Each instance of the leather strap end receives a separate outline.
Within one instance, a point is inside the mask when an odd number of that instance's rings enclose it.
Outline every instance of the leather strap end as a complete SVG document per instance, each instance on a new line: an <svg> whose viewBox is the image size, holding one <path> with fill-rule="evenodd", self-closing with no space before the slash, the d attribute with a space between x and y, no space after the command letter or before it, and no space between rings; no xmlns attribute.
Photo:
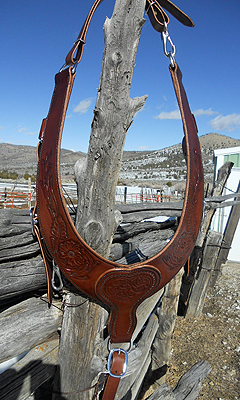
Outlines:
<svg viewBox="0 0 240 400"><path fill-rule="evenodd" d="M39 141L42 141L44 136L44 132L46 124L46 120L48 119L44 118L42 121L42 122L39 134Z"/></svg>
<svg viewBox="0 0 240 400"><path fill-rule="evenodd" d="M192 20L182 11L174 4L171 1L167 0L156 0L160 5L161 6L169 12L180 22L184 25L190 27L194 27L194 24Z"/></svg>

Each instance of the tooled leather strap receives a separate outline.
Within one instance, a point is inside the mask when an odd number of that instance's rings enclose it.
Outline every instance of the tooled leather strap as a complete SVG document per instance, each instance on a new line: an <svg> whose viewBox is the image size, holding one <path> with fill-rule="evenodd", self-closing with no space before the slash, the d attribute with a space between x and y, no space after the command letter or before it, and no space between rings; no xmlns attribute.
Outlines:
<svg viewBox="0 0 240 400"><path fill-rule="evenodd" d="M38 167L37 188L37 213L41 237L53 259L67 278L78 289L90 297L105 304L110 308L109 331L111 343L130 342L134 330L136 326L136 311L141 302L158 291L169 282L185 263L191 253L196 241L201 221L203 197L203 175L200 149L195 121L191 113L183 85L181 73L176 63L170 70L181 114L186 141L187 155L187 178L185 196L182 215L178 228L173 238L164 249L155 256L142 263L129 266L114 263L100 256L85 243L76 230L66 207L61 186L59 161L62 130L76 72L75 63L80 62L85 38L89 24L95 10L103 0L96 0L85 22L78 39L66 59L67 68L60 71L55 78L55 87L48 116L42 126L40 137L41 141ZM109 376L104 400L113 398L107 393L116 391L120 377ZM118 356L114 353L112 359L111 369L118 371L116 375L120 375L124 363L122 353ZM166 3L171 7L172 3L159 1L155 4ZM149 8L156 6L151 4Z"/></svg>

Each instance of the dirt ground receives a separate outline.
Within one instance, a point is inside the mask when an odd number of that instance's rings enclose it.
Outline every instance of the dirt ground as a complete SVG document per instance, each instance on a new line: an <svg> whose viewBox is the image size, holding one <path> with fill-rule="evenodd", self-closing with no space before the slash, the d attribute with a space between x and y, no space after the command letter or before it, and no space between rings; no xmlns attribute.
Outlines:
<svg viewBox="0 0 240 400"><path fill-rule="evenodd" d="M197 319L188 319L178 316L175 328L172 343L172 354L167 375L167 383L173 388L182 375L186 372L196 363L201 360L207 361L212 366L212 371L204 381L198 399L207 400L240 400L240 394L240 297L240 263L235 263L229 262L223 266L222 275L218 280L214 288L209 289L202 316Z"/></svg>

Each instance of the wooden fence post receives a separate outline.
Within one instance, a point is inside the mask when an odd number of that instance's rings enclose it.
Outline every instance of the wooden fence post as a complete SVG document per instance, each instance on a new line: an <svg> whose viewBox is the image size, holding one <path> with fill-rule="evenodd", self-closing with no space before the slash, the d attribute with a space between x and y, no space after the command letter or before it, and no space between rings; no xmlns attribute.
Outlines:
<svg viewBox="0 0 240 400"><path fill-rule="evenodd" d="M221 265L226 263L229 252L233 239L235 233L237 228L240 217L240 197L235 197L235 205L232 206L228 219L223 235L223 238L221 246L218 257L215 264L212 274L210 285L212 287L214 286L221 272ZM238 186L236 193L240 194L240 180Z"/></svg>
<svg viewBox="0 0 240 400"><path fill-rule="evenodd" d="M206 202L205 205L202 222L199 234L194 248L190 259L189 274L183 277L182 287L181 288L180 303L179 307L182 313L187 316L188 314L188 306L190 299L190 297L193 293L192 289L197 275L202 263L204 248L206 237L208 231L214 214L216 209L208 205ZM217 179L215 183L211 194L212 198L216 197L222 194L223 189L230 174L233 166L233 162L226 162L219 170Z"/></svg>

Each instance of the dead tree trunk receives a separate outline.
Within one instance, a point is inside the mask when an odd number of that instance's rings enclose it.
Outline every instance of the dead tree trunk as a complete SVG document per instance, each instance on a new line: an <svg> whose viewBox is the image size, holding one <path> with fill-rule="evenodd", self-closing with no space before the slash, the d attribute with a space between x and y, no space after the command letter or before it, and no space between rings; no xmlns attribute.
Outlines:
<svg viewBox="0 0 240 400"><path fill-rule="evenodd" d="M121 161L126 134L134 116L142 107L146 100L147 96L132 99L129 97L136 54L142 26L144 22L143 17L145 0L123 1L117 0L115 6L112 18L106 20L104 25L105 41L105 49L103 57L102 69L93 121L88 152L86 160L77 162L75 168L75 172L78 188L78 204L76 224L77 229L87 243L99 253L105 257L109 254L112 238L115 230L119 223L118 213L114 213L116 187L121 165Z"/></svg>
<svg viewBox="0 0 240 400"><path fill-rule="evenodd" d="M110 247L114 232L120 221L118 212L114 212L115 194L126 133L132 122L134 115L145 103L147 96L133 99L129 98L135 59L141 31L144 22L143 17L145 5L145 0L126 1L116 0L112 18L106 20L104 25L105 43L101 76L95 108L88 153L86 161L76 163L75 172L78 188L78 209L76 221L76 228L88 244L103 256L107 257L110 251ZM106 312L98 305L84 299L71 294L69 301L77 306L65 310L59 356L59 369L58 378L55 382L55 389L64 392L70 392L79 391L75 395L75 399L92 399L93 390L84 390L96 382L98 373L104 371L105 365L103 340L106 321ZM56 394L54 398L60 398Z"/></svg>

